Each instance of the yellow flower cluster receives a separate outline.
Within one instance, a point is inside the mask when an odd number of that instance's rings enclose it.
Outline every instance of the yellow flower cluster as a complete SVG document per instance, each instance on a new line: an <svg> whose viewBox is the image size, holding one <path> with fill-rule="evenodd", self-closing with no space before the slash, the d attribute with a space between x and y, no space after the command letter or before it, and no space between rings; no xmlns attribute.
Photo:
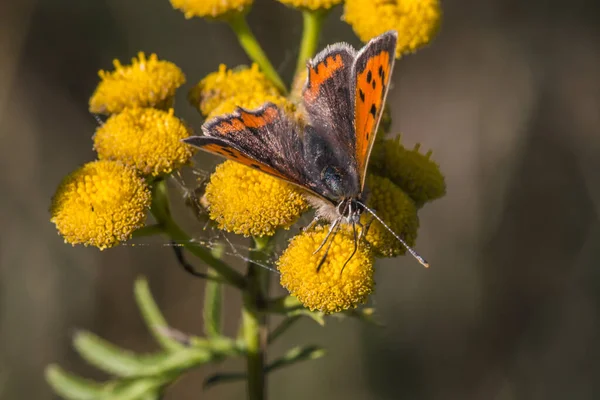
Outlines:
<svg viewBox="0 0 600 400"><path fill-rule="evenodd" d="M134 230L143 226L150 203L150 193L144 180L136 174L134 170L114 161L96 161L86 164L66 177L59 186L51 204L51 220L66 242L73 244L82 244L95 246L101 249L111 247L130 238Z"/></svg>
<svg viewBox="0 0 600 400"><path fill-rule="evenodd" d="M183 12L186 18L198 17L211 18L223 18L233 13L239 13L247 11L252 4L254 0L170 0L172 7Z"/></svg>
<svg viewBox="0 0 600 400"><path fill-rule="evenodd" d="M205 196L208 203L210 217L216 221L221 229L247 236L272 236L279 227L289 228L307 207L307 203L297 189L281 180L270 176L233 161L227 161L217 167L206 188Z"/></svg>
<svg viewBox="0 0 600 400"><path fill-rule="evenodd" d="M181 140L190 136L190 131L173 113L172 108L168 112L150 108L131 108L110 117L103 126L98 128L94 137L94 146L100 159L121 160L124 164L134 167L143 174L156 176L169 173L187 163L194 153L193 148L184 144Z"/></svg>
<svg viewBox="0 0 600 400"><path fill-rule="evenodd" d="M279 2L284 4L290 6L302 9L314 10L323 9L330 9L336 5L341 4L343 0L278 0Z"/></svg>
<svg viewBox="0 0 600 400"><path fill-rule="evenodd" d="M173 110L164 111L159 109L171 103L176 90L184 81L184 76L178 67L168 61L159 61L154 53L148 60L141 52L138 59L134 58L131 65L123 66L115 60L115 72L100 71L101 80L90 101L91 112L111 114L106 123L98 128L94 136L94 147L98 154L99 161L91 162L67 176L59 186L52 201L51 214L58 231L68 243L90 245L103 249L129 239L135 230L143 226L151 201L149 188L143 176L155 176L167 174L189 162L194 150L180 141L190 135L188 128L173 114Z"/></svg>
<svg viewBox="0 0 600 400"><path fill-rule="evenodd" d="M219 70L207 76L191 89L189 96L190 102L205 116L212 117L233 111L236 106L244 106L248 108L256 108L268 101L283 105L287 102L270 80L260 71L257 64L253 64L250 68L243 66L233 69L229 69L221 63Z"/></svg>
<svg viewBox="0 0 600 400"><path fill-rule="evenodd" d="M360 39L365 42L389 30L396 30L398 34L398 40L396 52L396 56L399 57L404 54L414 52L419 48L429 43L438 30L441 19L441 9L439 0L346 0L345 5L344 20L351 25Z"/></svg>
<svg viewBox="0 0 600 400"><path fill-rule="evenodd" d="M291 294L295 296L307 307L312 310L318 310L328 314L354 308L359 304L364 303L374 289L373 270L374 259L370 250L363 242L359 242L357 252L352 256L355 245L353 237L345 231L341 231L336 235L329 238L333 242L321 267L317 270L328 244L319 252L313 254L325 239L328 230L323 227L318 227L313 230L305 232L292 239L288 247L278 261L278 269L281 274L280 282Z"/></svg>
<svg viewBox="0 0 600 400"><path fill-rule="evenodd" d="M446 192L445 180L438 166L431 158L431 153L423 154L419 152L420 146L416 145L413 150L408 150L400 143L400 137L393 139L386 139L376 145L371 156L370 167L371 172L388 178L411 198L419 209L427 202L443 197Z"/></svg>
<svg viewBox="0 0 600 400"><path fill-rule="evenodd" d="M144 53L140 52L137 59L133 57L131 65L124 66L117 60L113 61L115 68L114 72L102 71L98 72L101 80L89 102L89 109L91 113L110 114L121 112L128 107L151 107L167 109L171 106L176 89L185 82L185 76L179 68L171 62L158 60L157 54L153 54L147 59Z"/></svg>

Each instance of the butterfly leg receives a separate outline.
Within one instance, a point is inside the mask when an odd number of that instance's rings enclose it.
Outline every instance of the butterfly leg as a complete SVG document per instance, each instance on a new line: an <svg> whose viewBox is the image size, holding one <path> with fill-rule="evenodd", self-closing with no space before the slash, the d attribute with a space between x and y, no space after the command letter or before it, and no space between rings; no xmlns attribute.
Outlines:
<svg viewBox="0 0 600 400"><path fill-rule="evenodd" d="M310 230L318 223L320 219L316 216L315 216L311 222L304 228L303 227L303 232L306 232Z"/></svg>
<svg viewBox="0 0 600 400"><path fill-rule="evenodd" d="M313 255L316 254L321 251L324 246L328 240L330 236L341 220L342 219L338 218L332 224L325 238L317 249L312 253Z"/></svg>
<svg viewBox="0 0 600 400"><path fill-rule="evenodd" d="M359 239L357 235L356 224L353 220L352 224L353 234L354 243L354 247L353 251L349 257L345 262L340 272L340 276L342 274L345 268L352 258L353 258L357 251L358 247L358 241Z"/></svg>
<svg viewBox="0 0 600 400"><path fill-rule="evenodd" d="M334 238L339 228L340 224L341 218L337 218L334 222L327 235L319 247L320 250L328 240L330 236L332 236L326 249L324 254L319 262L317 266L317 272L319 272L327 257L330 249L334 241Z"/></svg>

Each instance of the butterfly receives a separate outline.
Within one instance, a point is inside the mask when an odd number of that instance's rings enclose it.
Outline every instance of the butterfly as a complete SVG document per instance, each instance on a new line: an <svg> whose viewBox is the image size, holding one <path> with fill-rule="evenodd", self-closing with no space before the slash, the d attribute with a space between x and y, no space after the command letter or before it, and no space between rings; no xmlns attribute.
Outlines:
<svg viewBox="0 0 600 400"><path fill-rule="evenodd" d="M306 112L306 124L301 124L273 103L266 103L256 111L238 108L231 114L213 118L202 126L203 136L192 136L183 140L189 145L243 164L295 185L305 191L307 199L316 208L316 221L322 219L331 222L329 231L319 251L331 234L335 234L341 223L351 224L357 244L356 225L360 225L360 215L366 210L388 229L419 262L428 267L427 262L412 249L369 208L365 205L367 192L365 186L368 161L382 114L392 74L398 32L389 31L373 39L357 52L350 44L339 43L328 46L307 63L307 78L302 94L302 104Z"/></svg>

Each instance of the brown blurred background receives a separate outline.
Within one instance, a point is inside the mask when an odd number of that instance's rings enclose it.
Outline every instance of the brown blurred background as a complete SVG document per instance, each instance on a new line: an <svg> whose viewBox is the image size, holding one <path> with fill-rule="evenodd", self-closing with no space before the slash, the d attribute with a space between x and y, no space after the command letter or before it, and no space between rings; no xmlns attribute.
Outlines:
<svg viewBox="0 0 600 400"><path fill-rule="evenodd" d="M596 0L445 1L443 30L431 46L398 62L389 101L394 116L393 132L402 132L405 144L422 143L424 149L431 149L447 178L448 196L423 209L418 249L433 263L426 271L408 257L380 262L374 302L386 327L379 328L352 321L331 320L325 329L305 320L272 349L275 356L294 344L317 343L329 349L327 357L272 374L269 391L272 399L600 399L600 94L600 4ZM137 275L147 275L154 294L172 325L186 332L201 332L202 282L188 277L176 264L172 252L157 238L147 247L120 247L107 251L65 245L49 221L49 200L61 178L79 165L94 158L90 139L97 124L87 111L87 101L97 82L97 69L110 68L113 57L126 62L141 49L178 64L186 73L188 82L177 98L177 114L198 127L201 119L185 99L188 88L223 62L231 66L248 61L227 26L198 19L186 20L164 0L3 0L0 4L0 222L0 399L54 399L43 379L43 367L51 361L91 378L105 378L87 365L71 350L70 339L75 329L88 329L118 344L141 352L156 349L141 321L132 298L132 282ZM250 23L276 66L289 78L293 69L302 24L299 14L271 0L259 0L250 15ZM208 366L180 381L169 393L167 399L240 399L245 395L242 383L201 391L201 379L218 369ZM320 46L342 40L360 45L349 27L340 21L339 7L329 17ZM233 332L239 300L230 292L226 327ZM235 360L218 368L239 370L243 365Z"/></svg>

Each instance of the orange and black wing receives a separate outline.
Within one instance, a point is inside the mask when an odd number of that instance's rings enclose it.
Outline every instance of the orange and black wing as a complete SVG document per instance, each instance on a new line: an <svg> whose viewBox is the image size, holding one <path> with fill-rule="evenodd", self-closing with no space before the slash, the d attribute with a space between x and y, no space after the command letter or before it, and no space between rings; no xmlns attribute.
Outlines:
<svg viewBox="0 0 600 400"><path fill-rule="evenodd" d="M358 54L353 65L351 77L352 98L354 113L354 131L356 136L355 154L360 181L361 190L364 186L368 162L383 110L393 68L397 36L396 31L390 31L371 40Z"/></svg>
<svg viewBox="0 0 600 400"><path fill-rule="evenodd" d="M194 136L184 139L186 143L205 151L222 156L291 183L311 192L315 195L322 197L321 191L313 182L305 167L302 138L299 134L300 127L273 103L267 103L259 109L253 111L239 108L231 114L214 118L205 123L202 128L204 136Z"/></svg>
<svg viewBox="0 0 600 400"><path fill-rule="evenodd" d="M306 110L309 122L316 134L320 136L329 143L331 148L339 152L338 158L343 159L354 153L355 142L354 137L354 125L352 109L352 101L353 92L350 85L352 68L356 55L356 50L346 43L339 43L327 47L308 62L307 80L303 92L303 103ZM356 168L353 164L349 167ZM353 158L349 160L353 162Z"/></svg>

